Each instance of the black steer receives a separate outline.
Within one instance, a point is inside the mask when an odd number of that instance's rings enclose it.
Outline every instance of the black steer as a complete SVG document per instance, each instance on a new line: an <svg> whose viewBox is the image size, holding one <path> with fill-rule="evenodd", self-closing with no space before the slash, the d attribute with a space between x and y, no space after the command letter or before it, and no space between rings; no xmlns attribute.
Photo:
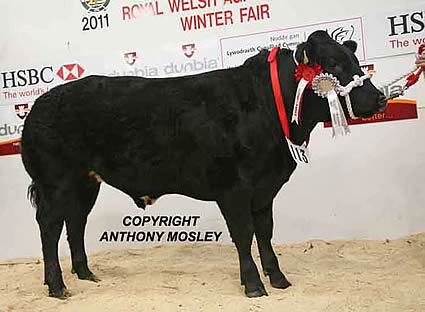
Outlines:
<svg viewBox="0 0 425 312"><path fill-rule="evenodd" d="M267 294L251 254L251 243L255 234L261 258L261 264L273 287L285 289L290 285L280 268L271 244L273 225L272 211L273 199L296 168L283 135L276 109L269 70L268 51L262 51L239 67L179 78L149 79L137 77L115 77L91 76L56 87L37 99L25 122L22 140L22 157L25 167L33 181L29 189L29 194L34 205L40 230L44 260L45 280L51 296L64 297L69 295L64 283L58 258L58 241L65 222L71 252L72 268L79 278L97 281L96 276L89 270L84 244L84 235L87 217L96 200L102 180L132 197L140 208L164 194L176 193L207 201L217 201L239 255L241 281L248 297L259 297ZM320 64L325 72L332 73L344 85L351 81L354 74L363 75L354 53L354 42L340 44L330 38L325 31L317 31L297 48L296 57L301 62L305 53L311 62ZM304 142L317 123L330 120L328 101L307 90L304 96L301 125L290 124L292 141L299 143ZM368 117L384 107L383 95L367 80L364 85L353 90L351 96L354 112L357 116ZM287 115L291 116L296 88L294 76L295 64L291 50L281 49L277 56L281 87L283 91Z"/></svg>

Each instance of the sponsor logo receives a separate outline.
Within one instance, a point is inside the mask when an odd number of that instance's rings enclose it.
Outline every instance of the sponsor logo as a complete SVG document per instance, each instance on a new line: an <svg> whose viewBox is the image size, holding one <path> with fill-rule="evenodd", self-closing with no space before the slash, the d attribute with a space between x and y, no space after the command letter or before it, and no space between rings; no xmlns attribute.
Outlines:
<svg viewBox="0 0 425 312"><path fill-rule="evenodd" d="M187 58L191 58L194 54L196 50L195 44L191 43L193 44L188 44L182 45L182 50L184 54Z"/></svg>
<svg viewBox="0 0 425 312"><path fill-rule="evenodd" d="M79 0L82 2L81 3L86 10L91 13L94 12L98 12L106 10L106 9L110 2L110 0Z"/></svg>
<svg viewBox="0 0 425 312"><path fill-rule="evenodd" d="M109 72L109 76L135 76L148 78L151 77L156 77L160 75L159 71L160 71L159 67L151 66L143 66L142 68L134 66L131 70L122 70L124 71L113 70L110 74Z"/></svg>
<svg viewBox="0 0 425 312"><path fill-rule="evenodd" d="M354 25L350 25L349 27L341 26L331 31L332 30L328 30L329 35L335 40L340 43L347 40L352 40L353 37L355 32L355 28Z"/></svg>
<svg viewBox="0 0 425 312"><path fill-rule="evenodd" d="M181 75L193 72L200 72L213 70L219 67L219 59L209 59L205 58L202 60L193 60L188 62L182 63L177 63L171 62L164 66L164 74L168 75L172 75L177 74Z"/></svg>
<svg viewBox="0 0 425 312"><path fill-rule="evenodd" d="M389 22L390 31L389 36L394 36L421 32L425 30L425 15L424 11L418 11L410 13L404 14L386 17Z"/></svg>
<svg viewBox="0 0 425 312"><path fill-rule="evenodd" d="M16 116L22 120L24 120L28 114L30 110L29 108L29 104L27 103L23 104L18 104L14 105L16 114Z"/></svg>
<svg viewBox="0 0 425 312"><path fill-rule="evenodd" d="M134 65L138 57L136 52L127 52L129 53L124 53L124 58L127 64L131 66L132 65Z"/></svg>
<svg viewBox="0 0 425 312"><path fill-rule="evenodd" d="M56 74L60 78L65 81L69 81L78 79L82 76L85 70L78 64L67 64L60 67Z"/></svg>
<svg viewBox="0 0 425 312"><path fill-rule="evenodd" d="M48 84L52 83L55 79L54 70L52 66L47 66L40 68L35 68L23 69L5 72L1 72L0 75L1 86L3 89L32 86L37 85L41 83ZM67 64L60 66L56 73L57 76L64 81L68 81L73 80L80 78L84 74L85 70L83 67L78 64Z"/></svg>
<svg viewBox="0 0 425 312"><path fill-rule="evenodd" d="M53 67L47 66L40 69L35 68L25 69L14 71L4 72L0 73L1 74L2 86L4 89L18 87L30 86L35 85L41 82L47 84L53 82L54 78L53 71Z"/></svg>
<svg viewBox="0 0 425 312"><path fill-rule="evenodd" d="M291 45L297 45L290 43L288 44L284 42L283 43L277 42L269 44L256 46L256 47L253 46L249 47L237 48L233 50L227 50L226 52L226 56L231 57L241 55L252 54L257 53L265 49L270 50L274 48L290 48ZM277 37L270 38L274 41L278 40Z"/></svg>
<svg viewBox="0 0 425 312"><path fill-rule="evenodd" d="M23 127L24 126L23 124L17 125L18 124L10 125L6 123L0 125L0 137L5 136L18 135L22 135Z"/></svg>
<svg viewBox="0 0 425 312"><path fill-rule="evenodd" d="M210 58L206 58L200 59L193 59L189 61L185 62L178 62L172 61L162 66L148 66L144 65L138 66L134 66L129 70L116 70L116 69L109 73L109 76L137 76L149 78L150 77L166 76L170 75L175 76L180 76L192 73L196 73L209 71L214 70L219 68L219 59Z"/></svg>

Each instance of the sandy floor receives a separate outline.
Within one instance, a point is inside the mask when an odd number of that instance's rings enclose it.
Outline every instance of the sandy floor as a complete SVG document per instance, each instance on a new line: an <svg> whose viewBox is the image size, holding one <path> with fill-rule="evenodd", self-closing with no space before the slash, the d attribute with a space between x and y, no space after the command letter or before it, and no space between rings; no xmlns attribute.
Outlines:
<svg viewBox="0 0 425 312"><path fill-rule="evenodd" d="M395 241L340 241L334 242L314 241L290 245L276 246L281 266L294 286L284 291L272 288L267 280L263 277L269 296L256 299L245 298L239 283L237 257L233 246L211 245L160 246L146 249L105 252L90 257L91 268L102 280L99 284L77 280L70 272L69 259L63 259L64 280L74 296L64 301L47 297L47 288L42 285L42 263L36 259L17 260L14 264L0 263L0 311L76 311L80 312L91 311L233 311L284 311L297 312L332 311L339 312L368 311L403 312L412 311L425 312L425 233ZM258 255L255 260L259 263Z"/></svg>

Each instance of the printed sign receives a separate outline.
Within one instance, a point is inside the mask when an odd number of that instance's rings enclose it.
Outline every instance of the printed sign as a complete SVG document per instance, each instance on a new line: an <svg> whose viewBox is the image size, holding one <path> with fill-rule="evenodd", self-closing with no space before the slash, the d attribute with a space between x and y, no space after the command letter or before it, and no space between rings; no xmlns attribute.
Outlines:
<svg viewBox="0 0 425 312"><path fill-rule="evenodd" d="M19 104L29 101L33 101L38 97L53 87L59 84L79 79L86 75L85 65L75 62L70 63L56 64L44 64L36 66L32 66L17 68L12 68L8 70L2 70L0 73L0 106L4 104Z"/></svg>
<svg viewBox="0 0 425 312"><path fill-rule="evenodd" d="M173 26L178 28L184 32L199 32L205 30L252 23L270 20L272 13L271 5L265 1L259 1L253 0L249 1L233 0L204 0L198 1L176 0L169 0L167 1L149 1L142 3L136 3L132 1L121 6L121 18L123 22L127 23L152 21L152 17L158 19L171 18L174 22Z"/></svg>
<svg viewBox="0 0 425 312"><path fill-rule="evenodd" d="M382 10L366 14L364 20L366 32L365 33L367 59L392 56L417 52L419 45L425 42L425 19L424 6L412 6L406 1L399 9L390 11Z"/></svg>
<svg viewBox="0 0 425 312"><path fill-rule="evenodd" d="M262 49L270 49L276 47L283 47L295 49L298 44L306 40L311 33L319 29L325 30L335 39L340 42L347 40L355 40L358 44L357 55L360 61L365 59L362 27L362 22L361 18L351 18L349 19L294 27L265 32L251 34L220 39L221 57L222 64L224 68L237 66L242 64L247 58L256 54Z"/></svg>
<svg viewBox="0 0 425 312"><path fill-rule="evenodd" d="M217 45L217 42L197 41L197 42L181 44L169 44L162 49L160 54L143 50L123 53L121 52L115 54L120 54L125 56L120 58L116 57L109 60L103 64L103 74L110 76L137 76L149 78L168 77L180 76L196 74L215 70L221 68Z"/></svg>

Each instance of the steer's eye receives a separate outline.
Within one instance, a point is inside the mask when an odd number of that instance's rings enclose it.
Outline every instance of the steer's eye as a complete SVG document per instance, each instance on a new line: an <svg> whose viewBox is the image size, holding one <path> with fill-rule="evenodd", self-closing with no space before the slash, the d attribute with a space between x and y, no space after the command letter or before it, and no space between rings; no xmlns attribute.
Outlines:
<svg viewBox="0 0 425 312"><path fill-rule="evenodd" d="M324 63L325 69L334 74L341 74L344 70L343 66L339 63L332 57L330 57L326 59Z"/></svg>
<svg viewBox="0 0 425 312"><path fill-rule="evenodd" d="M329 66L331 68L335 68L337 65L337 63L335 59L333 58L329 58L327 61L327 66Z"/></svg>

